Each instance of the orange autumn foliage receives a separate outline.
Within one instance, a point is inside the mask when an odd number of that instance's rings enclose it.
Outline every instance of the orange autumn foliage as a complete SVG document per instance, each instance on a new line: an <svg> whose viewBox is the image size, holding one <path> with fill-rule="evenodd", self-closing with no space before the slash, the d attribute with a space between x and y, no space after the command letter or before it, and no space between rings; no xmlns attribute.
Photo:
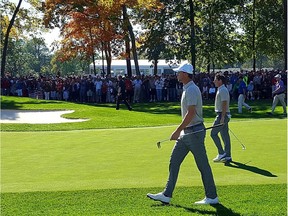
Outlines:
<svg viewBox="0 0 288 216"><path fill-rule="evenodd" d="M162 6L159 2L159 0L101 0L97 1L93 0L45 0L45 13L44 22L47 27L59 26L61 30L62 41L60 42L61 52L61 60L64 61L75 57L78 53L85 54L87 58L88 58L94 54L96 50L100 50L111 46L107 46L107 44L114 40L122 40L125 35L124 34L121 26L123 25L121 20L122 10L122 6L125 5L129 8L147 8L147 10L159 10Z"/></svg>

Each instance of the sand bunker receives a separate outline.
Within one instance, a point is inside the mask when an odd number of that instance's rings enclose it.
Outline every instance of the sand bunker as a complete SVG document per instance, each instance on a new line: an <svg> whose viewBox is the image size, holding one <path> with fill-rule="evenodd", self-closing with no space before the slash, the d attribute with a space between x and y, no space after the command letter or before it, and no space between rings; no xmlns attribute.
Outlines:
<svg viewBox="0 0 288 216"><path fill-rule="evenodd" d="M75 110L59 111L46 111L16 110L1 110L1 116L0 123L17 123L42 124L63 123L88 121L87 120L89 119L69 119L61 117L61 115L71 113L75 112L73 111Z"/></svg>

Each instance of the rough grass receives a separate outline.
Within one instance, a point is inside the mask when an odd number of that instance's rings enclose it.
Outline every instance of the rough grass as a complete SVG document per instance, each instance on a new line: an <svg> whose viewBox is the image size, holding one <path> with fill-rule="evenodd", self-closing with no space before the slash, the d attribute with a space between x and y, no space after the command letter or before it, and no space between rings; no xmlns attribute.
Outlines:
<svg viewBox="0 0 288 216"><path fill-rule="evenodd" d="M248 216L286 216L287 208L285 200L287 196L285 183L276 185L244 185L224 186L218 187L218 193L222 204L210 206L201 206L193 205L194 202L203 198L203 187L176 187L175 194L170 205L164 205L146 198L146 193L160 190L163 188L141 188L96 190L74 191L42 192L14 193L6 193L1 196L2 202L1 211L1 215L19 215L23 216L42 215L60 216L65 215L79 215L83 216L94 215L207 215L230 216L238 216L243 215Z"/></svg>

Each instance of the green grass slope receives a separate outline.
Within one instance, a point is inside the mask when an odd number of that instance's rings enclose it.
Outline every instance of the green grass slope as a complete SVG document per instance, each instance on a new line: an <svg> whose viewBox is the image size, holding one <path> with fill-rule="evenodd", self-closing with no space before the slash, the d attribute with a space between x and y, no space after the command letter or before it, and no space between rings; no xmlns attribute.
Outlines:
<svg viewBox="0 0 288 216"><path fill-rule="evenodd" d="M149 103L133 104L133 112L128 111L123 104L118 112L115 109L115 104L79 104L60 101L51 101L39 100L28 98L13 97L1 96L1 109L39 110L75 110L74 113L62 115L66 118L79 119L89 119L88 121L71 123L51 124L1 124L1 131L61 131L93 129L114 128L132 128L136 127L167 126L178 124L181 120L180 113L180 102L166 103ZM282 107L278 106L276 110L276 115L272 117L267 115L266 112L270 111L272 102L271 100L263 100L259 101L249 101L249 103L253 109L253 113L250 113L246 110L244 110L242 115L237 113L237 101L231 101L231 111L233 119L237 120L258 119L268 118L271 119L283 119L282 112ZM205 122L212 122L215 117L213 101L205 101L203 106Z"/></svg>
<svg viewBox="0 0 288 216"><path fill-rule="evenodd" d="M179 104L151 104L137 105L133 113L126 110L115 111L112 104L100 106L67 103L63 102L46 102L20 98L6 97L1 99L1 108L40 109L73 109L77 111L71 116L82 118L91 118L90 123L52 124L51 125L7 124L1 125L1 215L187 215L270 215L287 215L287 192L286 188L287 176L287 121L280 116L267 118L265 112L269 110L270 102L260 101L253 104L254 113L233 114L237 108L232 104L232 118L230 124L230 128L240 141L245 144L247 150L243 150L238 140L231 133L233 163L226 167L221 163L210 163L212 168L221 204L214 206L196 206L192 203L203 198L204 194L201 180L192 155L190 153L182 164L179 177L171 205L165 206L146 198L146 192L160 192L165 185L167 179L169 158L174 142L169 141L162 144L162 149L157 149L156 142L169 137L175 126L180 121L179 110ZM218 154L207 130L206 141L206 146L209 162ZM214 118L213 103L205 104L204 111L206 126L210 126ZM280 106L276 112L281 113ZM116 128L119 123L122 128Z"/></svg>

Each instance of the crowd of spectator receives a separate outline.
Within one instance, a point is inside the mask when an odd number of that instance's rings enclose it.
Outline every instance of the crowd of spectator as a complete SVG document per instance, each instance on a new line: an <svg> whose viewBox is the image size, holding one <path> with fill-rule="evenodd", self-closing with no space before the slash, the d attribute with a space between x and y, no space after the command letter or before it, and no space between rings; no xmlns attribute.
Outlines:
<svg viewBox="0 0 288 216"><path fill-rule="evenodd" d="M8 75L1 79L1 94L13 96L26 97L49 100L61 100L84 103L115 103L117 92L117 78L108 76L104 77L90 75L84 76L50 77L41 76L37 78L32 76L12 77ZM127 96L130 103L165 101L171 102L180 100L182 92L182 84L178 82L176 75L163 75L159 76L147 75L128 77L124 76ZM276 74L281 74L283 82L287 87L287 72L278 70L267 71L261 70L256 72L251 71L247 72L223 72L228 79L227 87L231 95L231 100L237 100L238 96L237 85L240 75L247 85L247 100L267 99L271 99L272 93L274 87ZM199 73L194 76L194 81L199 87L202 93L203 100L213 100L216 93L216 88L213 83L215 73Z"/></svg>

